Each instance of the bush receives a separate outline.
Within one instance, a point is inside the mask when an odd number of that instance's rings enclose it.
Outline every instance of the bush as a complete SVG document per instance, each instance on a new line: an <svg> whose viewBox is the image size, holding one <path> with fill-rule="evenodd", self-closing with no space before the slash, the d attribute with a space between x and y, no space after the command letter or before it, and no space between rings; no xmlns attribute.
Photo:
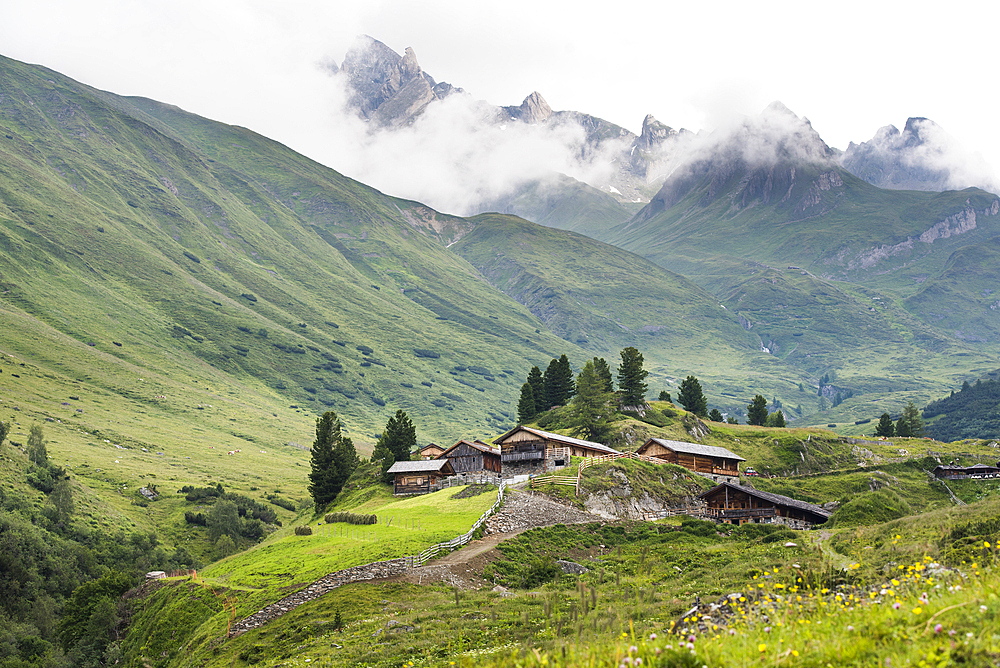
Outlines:
<svg viewBox="0 0 1000 668"><path fill-rule="evenodd" d="M294 531L295 535L312 535L313 531L310 526L306 525L307 526L299 526L295 527Z"/></svg>
<svg viewBox="0 0 1000 668"><path fill-rule="evenodd" d="M417 357L436 359L440 358L440 354L433 350L416 348L415 347L414 352Z"/></svg>
<svg viewBox="0 0 1000 668"><path fill-rule="evenodd" d="M268 501L272 504L290 511L294 512L296 508L295 504L291 501L278 496L269 494L266 497Z"/></svg>
<svg viewBox="0 0 1000 668"><path fill-rule="evenodd" d="M336 512L326 514L324 518L325 522L329 524L336 523L346 523L356 525L370 525L377 524L377 516L373 514L357 514L349 512Z"/></svg>

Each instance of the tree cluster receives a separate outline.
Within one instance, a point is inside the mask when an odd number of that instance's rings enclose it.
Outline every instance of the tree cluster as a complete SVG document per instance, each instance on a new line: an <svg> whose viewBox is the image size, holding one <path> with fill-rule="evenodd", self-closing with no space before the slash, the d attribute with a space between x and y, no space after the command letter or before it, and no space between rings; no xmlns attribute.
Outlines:
<svg viewBox="0 0 1000 668"><path fill-rule="evenodd" d="M950 396L929 403L923 411L923 417L928 420L937 418L926 426L927 434L938 440L951 441L968 438L996 438L1000 433L1000 383L995 380L977 380L973 383L964 382L959 392L952 392Z"/></svg>
<svg viewBox="0 0 1000 668"><path fill-rule="evenodd" d="M335 499L346 483L357 464L358 458L353 442L350 438L343 435L341 422L334 411L328 411L316 420L316 436L311 451L308 491L318 510L324 507Z"/></svg>
<svg viewBox="0 0 1000 668"><path fill-rule="evenodd" d="M920 437L924 435L924 423L919 410L911 400L903 409L901 415L894 424L888 412L882 414L876 427L875 435L883 437Z"/></svg>

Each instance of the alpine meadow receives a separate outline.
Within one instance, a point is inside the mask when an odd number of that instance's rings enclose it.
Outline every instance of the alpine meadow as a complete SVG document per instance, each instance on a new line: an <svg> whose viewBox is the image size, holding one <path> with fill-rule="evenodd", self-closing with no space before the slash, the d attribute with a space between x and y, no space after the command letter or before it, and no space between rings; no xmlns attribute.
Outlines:
<svg viewBox="0 0 1000 668"><path fill-rule="evenodd" d="M251 130L202 117L162 101L98 90L49 69L0 56L0 639L0 668L248 666L1000 666L1000 391L1000 198L981 182L956 190L949 175L903 160L898 152L934 140L937 126L919 117L844 152L827 145L808 121L777 102L731 128L695 135L646 117L641 135L580 111L553 111L538 92L513 107L490 106L422 71L411 48L402 55L368 36L331 70L371 138L430 127L445 104L473 109L476 132L572 137L574 154L605 165L602 184L558 173L526 175L505 190L476 192L461 216L377 190Z"/></svg>

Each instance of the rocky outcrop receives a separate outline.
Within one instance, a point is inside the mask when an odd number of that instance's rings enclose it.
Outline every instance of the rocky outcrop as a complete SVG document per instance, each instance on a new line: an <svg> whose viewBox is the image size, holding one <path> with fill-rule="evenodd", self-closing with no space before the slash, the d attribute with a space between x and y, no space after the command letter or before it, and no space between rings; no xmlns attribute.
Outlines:
<svg viewBox="0 0 1000 668"><path fill-rule="evenodd" d="M505 107L511 117L519 120L530 125L540 123L546 121L553 115L553 111L541 94L536 91L526 97L519 107Z"/></svg>
<svg viewBox="0 0 1000 668"><path fill-rule="evenodd" d="M841 158L841 165L852 174L880 188L933 191L957 190L972 186L980 187L992 192L1000 190L995 176L982 157L963 148L938 125L927 118L913 117L907 119L902 133L893 124L880 128L870 140L859 144L851 142Z"/></svg>
<svg viewBox="0 0 1000 668"><path fill-rule="evenodd" d="M348 104L362 116L380 127L398 126L409 122L434 100L443 98L463 90L446 83L438 83L419 66L414 49L407 47L402 57L380 41L364 36L346 55L343 63L338 70L334 67L329 68L348 78L348 84L352 92Z"/></svg>

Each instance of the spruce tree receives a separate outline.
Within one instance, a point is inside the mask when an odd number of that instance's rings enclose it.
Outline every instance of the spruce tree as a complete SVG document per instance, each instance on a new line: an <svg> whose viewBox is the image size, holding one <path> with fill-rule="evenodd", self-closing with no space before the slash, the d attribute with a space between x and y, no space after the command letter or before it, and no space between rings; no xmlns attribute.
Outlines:
<svg viewBox="0 0 1000 668"><path fill-rule="evenodd" d="M695 376L689 375L680 385L678 396L678 401L684 409L697 415L703 417L708 416L707 400L703 393L700 383Z"/></svg>
<svg viewBox="0 0 1000 668"><path fill-rule="evenodd" d="M717 408L713 408L708 415L709 419L715 422L723 422L723 417L721 413Z"/></svg>
<svg viewBox="0 0 1000 668"><path fill-rule="evenodd" d="M618 369L618 382L621 405L628 407L641 407L645 405L645 396L648 386L645 382L648 372L643 367L644 360L642 355L635 347L627 347L621 351L620 356L622 361Z"/></svg>
<svg viewBox="0 0 1000 668"><path fill-rule="evenodd" d="M574 382L573 375L567 355L563 354L557 359L553 359L548 366L543 376L546 401L547 405L546 410L554 406L565 406L574 393Z"/></svg>
<svg viewBox="0 0 1000 668"><path fill-rule="evenodd" d="M603 391L610 393L614 391L612 373L607 361L603 358L594 357L593 360L595 372L597 376L603 383Z"/></svg>
<svg viewBox="0 0 1000 668"><path fill-rule="evenodd" d="M658 396L658 401L668 402L672 403L671 396L669 392L665 390L661 390Z"/></svg>
<svg viewBox="0 0 1000 668"><path fill-rule="evenodd" d="M527 382L522 385L520 397L518 405L518 420L521 425L531 421L537 413L534 394L530 383Z"/></svg>
<svg viewBox="0 0 1000 668"><path fill-rule="evenodd" d="M0 446L2 446L4 441L9 433L11 429L11 425L0 420Z"/></svg>
<svg viewBox="0 0 1000 668"><path fill-rule="evenodd" d="M767 418L767 426L771 427L782 428L787 426L782 410L778 410L769 414Z"/></svg>
<svg viewBox="0 0 1000 668"><path fill-rule="evenodd" d="M883 413L880 418L877 427L876 425L875 435L882 437L891 437L895 436L895 430L893 422L889 413Z"/></svg>
<svg viewBox="0 0 1000 668"><path fill-rule="evenodd" d="M606 391L606 381L599 375L594 359L586 363L576 382L576 393L570 405L570 413L574 434L589 440L604 443L609 435L608 420L612 412L611 405L613 393Z"/></svg>
<svg viewBox="0 0 1000 668"><path fill-rule="evenodd" d="M919 410L911 400L903 409L902 415L897 423L896 430L898 436L922 437L924 434L924 427L922 418ZM903 425L903 431L900 431L900 425Z"/></svg>
<svg viewBox="0 0 1000 668"><path fill-rule="evenodd" d="M527 382L531 387L535 403L535 407L534 414L536 415L549 409L551 407L546 405L545 386L542 373L538 366L533 366L528 375Z"/></svg>
<svg viewBox="0 0 1000 668"><path fill-rule="evenodd" d="M376 461L376 452L381 460L382 472L384 477L388 482L387 471L396 461L406 461L410 460L412 450L416 443L416 434L415 427L410 419L404 411L398 409L396 414L388 420L384 432L377 442L373 452L372 461Z"/></svg>
<svg viewBox="0 0 1000 668"><path fill-rule="evenodd" d="M311 449L310 469L308 490L317 508L322 508L335 499L352 473L357 461L357 456L351 439L343 436L341 423L335 412L329 410L316 420L316 438Z"/></svg>
<svg viewBox="0 0 1000 668"><path fill-rule="evenodd" d="M761 394L756 394L747 407L747 424L751 425L764 426L767 422L768 412L766 399Z"/></svg>

